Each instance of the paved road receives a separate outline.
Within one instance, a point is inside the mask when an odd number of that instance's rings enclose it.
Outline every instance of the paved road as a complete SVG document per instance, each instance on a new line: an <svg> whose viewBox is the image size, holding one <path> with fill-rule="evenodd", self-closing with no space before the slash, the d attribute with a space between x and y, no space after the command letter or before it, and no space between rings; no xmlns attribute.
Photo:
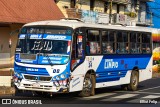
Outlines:
<svg viewBox="0 0 160 107"><path fill-rule="evenodd" d="M96 95L94 96L86 97L82 98L77 96L77 93L58 94L53 95L53 97L47 96L43 97L38 95L32 96L32 93L28 92L19 94L18 96L2 96L0 97L5 98L24 99L28 99L41 100L43 104L141 104L139 103L148 104L154 104L154 105L159 103L160 105L160 78L154 78L140 83L139 86L139 90L137 91L124 91L118 86L114 87L110 87L101 89L96 89Z"/></svg>

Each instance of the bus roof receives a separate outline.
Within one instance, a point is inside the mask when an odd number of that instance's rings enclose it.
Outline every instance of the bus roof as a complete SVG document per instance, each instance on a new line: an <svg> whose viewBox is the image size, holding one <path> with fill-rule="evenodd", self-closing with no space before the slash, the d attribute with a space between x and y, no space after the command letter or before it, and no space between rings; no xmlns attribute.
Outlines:
<svg viewBox="0 0 160 107"><path fill-rule="evenodd" d="M45 26L43 25L50 26L61 26L70 27L74 29L79 27L83 27L96 28L112 29L121 30L135 31L148 32L154 32L152 31L156 29L152 28L144 27L134 26L130 26L114 25L109 25L99 24L85 23L80 21L74 20L67 20L61 19L63 20L55 20L41 21L29 23L24 25L25 26Z"/></svg>

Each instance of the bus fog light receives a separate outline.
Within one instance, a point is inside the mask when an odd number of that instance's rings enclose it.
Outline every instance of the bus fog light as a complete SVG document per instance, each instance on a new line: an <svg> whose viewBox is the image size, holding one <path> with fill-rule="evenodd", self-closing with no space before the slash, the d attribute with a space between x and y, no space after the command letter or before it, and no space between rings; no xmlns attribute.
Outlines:
<svg viewBox="0 0 160 107"><path fill-rule="evenodd" d="M18 77L21 79L23 79L23 76L21 75Z"/></svg>
<svg viewBox="0 0 160 107"><path fill-rule="evenodd" d="M53 78L51 79L54 81L57 79Z"/></svg>
<svg viewBox="0 0 160 107"><path fill-rule="evenodd" d="M62 87L63 82L64 81L59 81L59 83Z"/></svg>
<svg viewBox="0 0 160 107"><path fill-rule="evenodd" d="M60 84L56 81L54 82L53 82L56 87L60 86L58 85Z"/></svg>
<svg viewBox="0 0 160 107"><path fill-rule="evenodd" d="M20 77L20 75L21 74L17 73L17 77Z"/></svg>
<svg viewBox="0 0 160 107"><path fill-rule="evenodd" d="M63 85L66 86L67 84L67 80L63 80Z"/></svg>

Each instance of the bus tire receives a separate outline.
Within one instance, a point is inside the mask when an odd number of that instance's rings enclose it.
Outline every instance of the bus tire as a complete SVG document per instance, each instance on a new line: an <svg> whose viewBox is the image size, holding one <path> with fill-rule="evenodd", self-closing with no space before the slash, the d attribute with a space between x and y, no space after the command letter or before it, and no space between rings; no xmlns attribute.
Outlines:
<svg viewBox="0 0 160 107"><path fill-rule="evenodd" d="M121 84L121 89L127 91L128 89L128 84L123 84L122 86Z"/></svg>
<svg viewBox="0 0 160 107"><path fill-rule="evenodd" d="M84 79L83 85L83 89L82 90L79 94L79 96L83 97L87 97L93 95L91 96L95 95L95 76L88 73L87 73Z"/></svg>
<svg viewBox="0 0 160 107"><path fill-rule="evenodd" d="M139 79L139 73L136 71L132 71L130 80L130 84L128 86L128 90L132 91L136 91L138 87Z"/></svg>
<svg viewBox="0 0 160 107"><path fill-rule="evenodd" d="M15 91L13 95L16 96L18 96L21 92L22 91L18 89L17 86L14 86L14 89Z"/></svg>

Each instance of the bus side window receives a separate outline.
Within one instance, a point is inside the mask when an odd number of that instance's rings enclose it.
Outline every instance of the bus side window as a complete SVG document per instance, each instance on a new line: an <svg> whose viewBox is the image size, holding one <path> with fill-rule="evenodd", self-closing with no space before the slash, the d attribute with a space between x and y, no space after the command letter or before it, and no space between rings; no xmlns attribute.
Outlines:
<svg viewBox="0 0 160 107"><path fill-rule="evenodd" d="M131 32L130 35L130 41L131 53L136 54L134 53L139 54L143 51L143 47L141 50L141 37L140 33L135 32Z"/></svg>
<svg viewBox="0 0 160 107"><path fill-rule="evenodd" d="M78 35L77 38L77 46L78 50L77 48L78 54L78 58L84 57L83 56L83 47L82 38L84 38L80 35Z"/></svg>
<svg viewBox="0 0 160 107"><path fill-rule="evenodd" d="M89 49L91 55L92 54L96 54L100 53L100 44L97 43L99 42L90 42L90 51Z"/></svg>
<svg viewBox="0 0 160 107"><path fill-rule="evenodd" d="M151 38L150 34L144 33L142 33L142 53L151 53Z"/></svg>
<svg viewBox="0 0 160 107"><path fill-rule="evenodd" d="M100 34L99 30L88 30L87 32L86 47L86 53L87 55L94 54L100 54L101 53L100 38Z"/></svg>
<svg viewBox="0 0 160 107"><path fill-rule="evenodd" d="M129 52L129 48L130 48L128 44L129 44L128 41L129 43L128 38L128 32L124 31L118 31L116 32L117 42L117 51L115 52L122 54L128 54Z"/></svg>
<svg viewBox="0 0 160 107"><path fill-rule="evenodd" d="M115 45L114 31L102 31L102 46L103 54L113 54L115 51L115 47L114 43Z"/></svg>

